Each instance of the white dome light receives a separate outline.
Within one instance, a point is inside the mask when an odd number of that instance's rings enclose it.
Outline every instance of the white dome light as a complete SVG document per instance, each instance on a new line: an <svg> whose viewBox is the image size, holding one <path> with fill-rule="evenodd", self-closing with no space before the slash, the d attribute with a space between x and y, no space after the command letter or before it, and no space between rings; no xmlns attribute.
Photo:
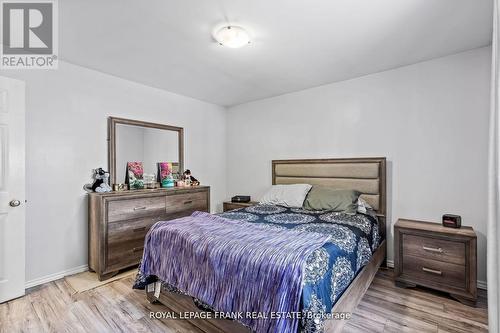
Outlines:
<svg viewBox="0 0 500 333"><path fill-rule="evenodd" d="M231 25L232 26L225 26L221 28L214 33L214 38L222 45L231 48L239 48L249 44L250 42L250 37L247 31L243 29L243 28L239 26L235 26Z"/></svg>

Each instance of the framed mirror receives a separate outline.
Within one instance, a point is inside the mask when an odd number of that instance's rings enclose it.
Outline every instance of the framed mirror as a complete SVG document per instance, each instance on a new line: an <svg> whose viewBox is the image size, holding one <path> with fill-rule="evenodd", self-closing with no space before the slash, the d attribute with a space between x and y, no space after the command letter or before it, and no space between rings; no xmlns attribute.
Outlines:
<svg viewBox="0 0 500 333"><path fill-rule="evenodd" d="M183 146L183 128L167 125L128 119L113 117L108 117L108 159L111 184L122 183L126 182L128 162L143 162L144 173L157 175L158 171L157 162L172 162L179 172L183 172L184 169L183 164L184 157Z"/></svg>

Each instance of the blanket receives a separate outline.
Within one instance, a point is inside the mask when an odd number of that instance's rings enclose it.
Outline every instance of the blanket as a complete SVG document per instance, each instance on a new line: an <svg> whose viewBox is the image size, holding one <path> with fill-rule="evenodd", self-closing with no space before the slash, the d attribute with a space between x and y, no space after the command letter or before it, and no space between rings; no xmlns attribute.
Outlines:
<svg viewBox="0 0 500 333"><path fill-rule="evenodd" d="M191 216L165 222L158 222L151 228L146 237L144 252L140 270L143 275L154 275L184 292L212 306L216 311L227 312L237 312L245 314L239 321L257 332L296 332L300 320L294 316L284 316L283 314L298 313L300 309L305 263L310 254L321 247L329 240L329 236L311 232L263 228L257 224L224 218L201 212L195 212ZM257 313L261 316L247 316L251 313Z"/></svg>

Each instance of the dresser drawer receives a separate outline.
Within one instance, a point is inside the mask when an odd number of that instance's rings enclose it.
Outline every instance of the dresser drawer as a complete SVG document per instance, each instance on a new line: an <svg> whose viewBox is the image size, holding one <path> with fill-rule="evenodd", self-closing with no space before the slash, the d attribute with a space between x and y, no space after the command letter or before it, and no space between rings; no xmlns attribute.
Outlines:
<svg viewBox="0 0 500 333"><path fill-rule="evenodd" d="M405 254L418 257L431 259L439 261L461 265L465 264L466 251L464 242L447 240L437 238L420 236L408 234L403 234L403 250Z"/></svg>
<svg viewBox="0 0 500 333"><path fill-rule="evenodd" d="M139 239L144 240L146 234L149 230L152 225L158 221L163 220L159 215L154 217L147 217L135 220L116 221L116 222L108 224L108 244L111 244L119 242L126 242L130 240Z"/></svg>
<svg viewBox="0 0 500 333"><path fill-rule="evenodd" d="M126 242L117 242L108 244L108 248L106 262L106 266L105 271L113 271L117 270L137 264L141 260L144 248L144 239L134 239Z"/></svg>
<svg viewBox="0 0 500 333"><path fill-rule="evenodd" d="M123 221L123 220L134 219L147 216L158 216L164 214L166 205L165 196L159 196L157 197L147 197L130 199L113 201L109 201L107 212L108 222Z"/></svg>
<svg viewBox="0 0 500 333"><path fill-rule="evenodd" d="M162 219L161 217L148 217L143 219L120 221L108 224L107 255L106 265L107 270L119 269L123 267L126 267L138 262L142 256L145 237L147 233L153 224Z"/></svg>
<svg viewBox="0 0 500 333"><path fill-rule="evenodd" d="M171 213L186 212L190 212L198 210L201 211L208 211L208 199L207 192L195 192L193 193L188 193L182 194L170 195L166 197L166 211L169 215Z"/></svg>
<svg viewBox="0 0 500 333"><path fill-rule="evenodd" d="M466 288L466 270L464 266L455 264L447 263L430 259L423 258L407 255L403 255L403 267L402 276L411 276L412 282L421 282L422 285L431 285L438 284L445 287Z"/></svg>

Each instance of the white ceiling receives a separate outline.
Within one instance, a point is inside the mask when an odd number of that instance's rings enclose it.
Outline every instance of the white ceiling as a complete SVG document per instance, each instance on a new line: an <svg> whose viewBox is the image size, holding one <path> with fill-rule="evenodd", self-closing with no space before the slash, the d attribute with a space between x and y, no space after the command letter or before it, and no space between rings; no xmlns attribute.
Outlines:
<svg viewBox="0 0 500 333"><path fill-rule="evenodd" d="M238 104L385 70L490 44L492 27L492 0L239 0L105 0L59 0L60 34L60 53L63 60L151 86L225 106ZM252 44L240 49L228 49L217 44L211 37L213 26L226 21L246 27L254 37Z"/></svg>

